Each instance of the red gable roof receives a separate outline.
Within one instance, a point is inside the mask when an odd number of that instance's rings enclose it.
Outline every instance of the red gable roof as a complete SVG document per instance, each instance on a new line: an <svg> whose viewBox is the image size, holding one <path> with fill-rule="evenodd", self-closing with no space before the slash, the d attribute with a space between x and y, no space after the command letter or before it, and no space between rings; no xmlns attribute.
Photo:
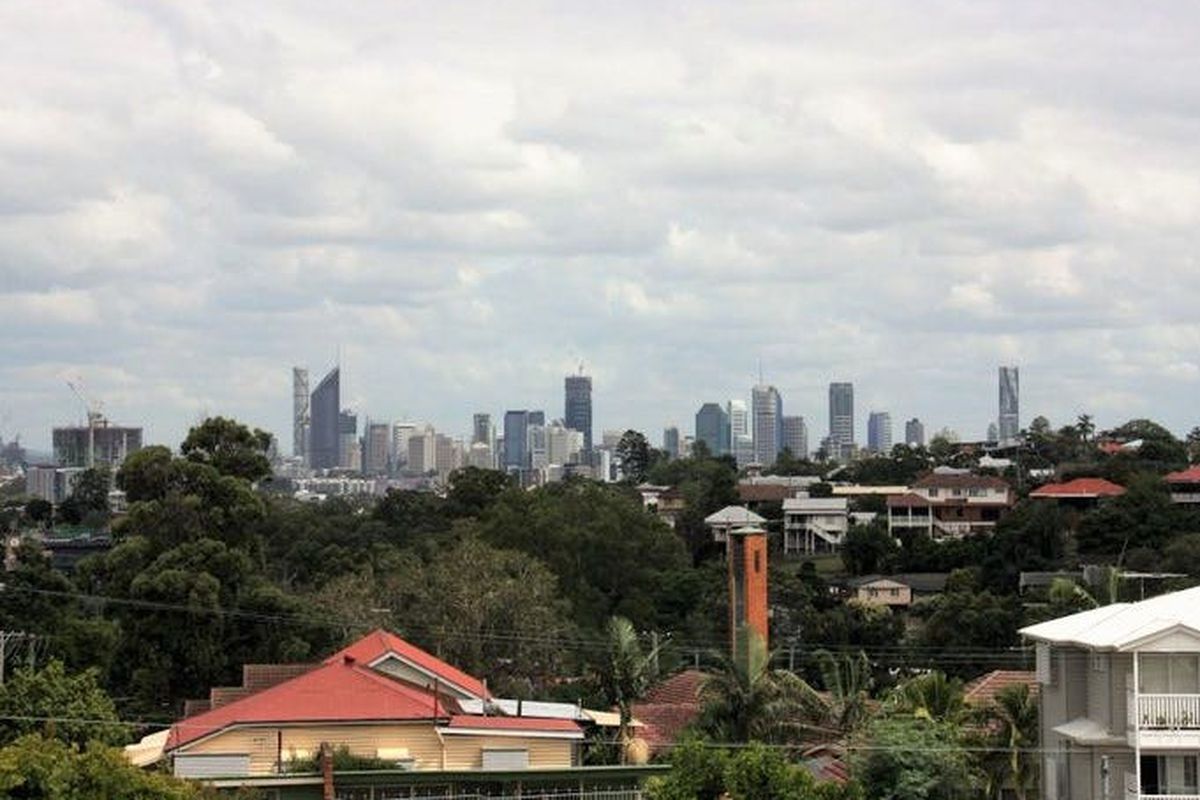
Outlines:
<svg viewBox="0 0 1200 800"><path fill-rule="evenodd" d="M1047 484L1029 494L1033 498L1094 498L1119 496L1125 493L1124 487L1101 478L1078 478L1065 483Z"/></svg>
<svg viewBox="0 0 1200 800"><path fill-rule="evenodd" d="M431 693L386 676L359 664L351 658L340 657L309 672L220 707L177 722L171 729L166 746L168 751L232 726L257 723L394 721L445 718L449 716L447 709Z"/></svg>
<svg viewBox="0 0 1200 800"><path fill-rule="evenodd" d="M370 665L391 654L444 683L462 690L480 699L490 696L481 680L471 676L386 630L377 629L326 659L327 664L349 656L366 665Z"/></svg>
<svg viewBox="0 0 1200 800"><path fill-rule="evenodd" d="M700 693L709 676L696 670L686 670L652 687L641 701L633 705L633 716L644 725L637 734L655 751L673 744L679 739L685 729L697 719L701 710Z"/></svg>
<svg viewBox="0 0 1200 800"><path fill-rule="evenodd" d="M1187 469L1167 474L1163 479L1169 483L1181 483L1185 484L1200 483L1200 465L1193 465Z"/></svg>

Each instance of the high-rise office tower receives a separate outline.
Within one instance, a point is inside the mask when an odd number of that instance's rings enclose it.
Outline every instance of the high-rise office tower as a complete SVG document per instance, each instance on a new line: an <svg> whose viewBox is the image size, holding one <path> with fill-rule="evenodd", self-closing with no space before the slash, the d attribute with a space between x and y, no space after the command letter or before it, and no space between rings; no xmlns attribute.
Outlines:
<svg viewBox="0 0 1200 800"><path fill-rule="evenodd" d="M530 413L526 410L510 410L505 412L504 423L504 447L502 465L505 470L525 469L529 466L528 449L528 430L530 423Z"/></svg>
<svg viewBox="0 0 1200 800"><path fill-rule="evenodd" d="M546 426L546 418L544 410L532 410L528 412L528 424L531 425Z"/></svg>
<svg viewBox="0 0 1200 800"><path fill-rule="evenodd" d="M680 449L681 445L680 429L676 426L667 426L663 432L663 449L666 453L669 459L679 459L681 451Z"/></svg>
<svg viewBox="0 0 1200 800"><path fill-rule="evenodd" d="M696 414L695 419L695 441L704 443L713 457L725 456L731 452L730 429L730 421L728 413L717 402L708 402L703 404Z"/></svg>
<svg viewBox="0 0 1200 800"><path fill-rule="evenodd" d="M396 469L408 467L408 443L411 437L417 433L417 426L410 422L395 422L392 427L392 458Z"/></svg>
<svg viewBox="0 0 1200 800"><path fill-rule="evenodd" d="M892 446L892 426L890 412L871 412L868 419L868 448L872 453L885 455L891 452Z"/></svg>
<svg viewBox="0 0 1200 800"><path fill-rule="evenodd" d="M309 428L309 411L310 405L309 374L307 368L293 367L293 456L307 460Z"/></svg>
<svg viewBox="0 0 1200 800"><path fill-rule="evenodd" d="M339 425L340 403L340 368L335 367L327 373L310 396L309 465L314 469L332 469L338 467L340 462L340 442Z"/></svg>
<svg viewBox="0 0 1200 800"><path fill-rule="evenodd" d="M783 416L783 447L787 449L795 459L807 459L809 454L807 425L804 416Z"/></svg>
<svg viewBox="0 0 1200 800"><path fill-rule="evenodd" d="M999 430L996 422L990 422L987 427L985 441L990 442L997 442L999 439Z"/></svg>
<svg viewBox="0 0 1200 800"><path fill-rule="evenodd" d="M488 449L488 453L494 454L496 450L496 431L490 413L476 413L473 417L471 448L469 448L471 466L480 466L478 462L480 458L479 451L474 450L473 446L477 444L485 445ZM495 464L488 464L486 468L493 468Z"/></svg>
<svg viewBox="0 0 1200 800"><path fill-rule="evenodd" d="M386 475L389 471L389 466L391 451L391 426L387 423L372 422L368 420L365 427L362 447L363 455L363 473L370 475Z"/></svg>
<svg viewBox="0 0 1200 800"><path fill-rule="evenodd" d="M564 422L567 428L582 432L584 439L584 451L590 453L592 449L592 377L582 374L582 364L579 374L566 376L564 383Z"/></svg>
<svg viewBox="0 0 1200 800"><path fill-rule="evenodd" d="M921 447L925 445L925 431L923 423L917 418L914 417L906 422L905 427L905 443L911 447Z"/></svg>
<svg viewBox="0 0 1200 800"><path fill-rule="evenodd" d="M998 427L999 441L1004 442L1009 442L1017 438L1020 429L1019 418L1019 367L1003 367L999 367L999 406Z"/></svg>
<svg viewBox="0 0 1200 800"><path fill-rule="evenodd" d="M853 384L848 382L834 382L829 385L829 437L832 443L840 447L851 445L855 442L854 421L854 401Z"/></svg>
<svg viewBox="0 0 1200 800"><path fill-rule="evenodd" d="M739 468L755 462L754 441L751 432L749 411L745 400L733 399L728 402L728 413L730 420L731 448Z"/></svg>
<svg viewBox="0 0 1200 800"><path fill-rule="evenodd" d="M360 470L362 465L361 460L361 451L357 433L357 415L350 411L342 411L339 415L338 429L339 433L339 459L338 466L344 469Z"/></svg>
<svg viewBox="0 0 1200 800"><path fill-rule="evenodd" d="M782 448L783 428L782 400L778 390L772 386L761 384L753 387L751 395L752 433L754 444L754 457L756 462L765 466L773 464Z"/></svg>

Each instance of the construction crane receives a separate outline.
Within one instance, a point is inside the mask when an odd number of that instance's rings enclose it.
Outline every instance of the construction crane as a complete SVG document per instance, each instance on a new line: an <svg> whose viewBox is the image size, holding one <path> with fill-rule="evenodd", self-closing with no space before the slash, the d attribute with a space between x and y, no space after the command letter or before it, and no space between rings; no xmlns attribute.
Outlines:
<svg viewBox="0 0 1200 800"><path fill-rule="evenodd" d="M66 381L67 385L79 400L83 406L86 414L88 431L88 438L87 467L92 468L95 464L95 432L97 427L101 425L104 419L102 404L96 401L90 400L84 391L81 378L77 377L74 381L70 380Z"/></svg>

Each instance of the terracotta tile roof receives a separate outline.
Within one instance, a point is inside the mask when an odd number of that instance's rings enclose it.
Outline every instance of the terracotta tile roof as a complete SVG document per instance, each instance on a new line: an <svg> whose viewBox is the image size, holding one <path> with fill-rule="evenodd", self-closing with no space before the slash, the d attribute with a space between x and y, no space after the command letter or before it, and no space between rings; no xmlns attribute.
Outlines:
<svg viewBox="0 0 1200 800"><path fill-rule="evenodd" d="M370 669L347 657L326 663L302 675L223 706L177 722L171 729L166 747L168 751L229 727L243 724L313 722L339 723L378 720L415 720L449 716L448 709L429 692L411 686Z"/></svg>
<svg viewBox="0 0 1200 800"><path fill-rule="evenodd" d="M887 505L890 507L925 507L935 505L934 501L912 493L897 495L891 495L887 497Z"/></svg>
<svg viewBox="0 0 1200 800"><path fill-rule="evenodd" d="M990 705L994 700L998 692L1010 686L1023 684L1029 687L1031 695L1037 696L1039 686L1036 679L1036 673L1029 671L1005 670L996 670L985 674L969 682L964 688L964 699L967 704L978 707Z"/></svg>
<svg viewBox="0 0 1200 800"><path fill-rule="evenodd" d="M1184 483L1188 484L1195 483L1200 483L1200 465L1193 465L1187 469L1167 474L1163 479L1169 483Z"/></svg>
<svg viewBox="0 0 1200 800"><path fill-rule="evenodd" d="M1030 498L1094 498L1119 496L1125 493L1124 487L1101 478L1078 478L1064 483L1047 484L1030 493Z"/></svg>
<svg viewBox="0 0 1200 800"><path fill-rule="evenodd" d="M390 654L394 655L445 683L458 688L478 698L490 697L482 680L471 676L386 630L378 629L324 660L327 664L349 656L364 664L369 665Z"/></svg>
<svg viewBox="0 0 1200 800"><path fill-rule="evenodd" d="M1002 490L1008 490L1010 487L1008 483L999 477L968 474L950 474L930 473L920 478L912 484L912 488L959 488L963 489L976 488L982 488Z"/></svg>
<svg viewBox="0 0 1200 800"><path fill-rule="evenodd" d="M708 677L705 673L695 670L687 670L673 676L651 688L642 701L633 705L633 717L644 725L638 731L638 735L646 741L653 752L673 744L678 740L685 729L695 722L701 710L700 692Z"/></svg>

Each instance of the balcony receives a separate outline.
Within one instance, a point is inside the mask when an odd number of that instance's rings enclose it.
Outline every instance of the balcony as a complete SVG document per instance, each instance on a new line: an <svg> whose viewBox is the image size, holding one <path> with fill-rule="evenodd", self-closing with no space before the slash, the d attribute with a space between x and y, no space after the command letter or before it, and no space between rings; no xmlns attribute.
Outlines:
<svg viewBox="0 0 1200 800"><path fill-rule="evenodd" d="M1143 694L1138 697L1138 727L1142 730L1161 730L1165 731L1188 730L1200 730L1200 694Z"/></svg>
<svg viewBox="0 0 1200 800"><path fill-rule="evenodd" d="M1200 504L1200 492L1172 492L1170 496L1173 503L1180 504Z"/></svg>

